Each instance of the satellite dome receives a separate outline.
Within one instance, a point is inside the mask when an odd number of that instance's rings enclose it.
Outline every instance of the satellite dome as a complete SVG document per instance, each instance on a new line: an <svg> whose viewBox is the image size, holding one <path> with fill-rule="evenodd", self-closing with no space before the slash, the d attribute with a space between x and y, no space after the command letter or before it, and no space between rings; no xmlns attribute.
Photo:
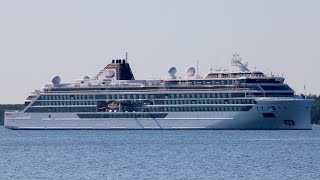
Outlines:
<svg viewBox="0 0 320 180"><path fill-rule="evenodd" d="M87 76L83 77L83 80L89 80L91 79Z"/></svg>
<svg viewBox="0 0 320 180"><path fill-rule="evenodd" d="M188 77L189 76L190 77L195 75L195 68L194 67L190 67L186 69L186 73Z"/></svg>
<svg viewBox="0 0 320 180"><path fill-rule="evenodd" d="M171 67L168 71L169 75L171 76L175 76L176 72L177 74L177 69L175 67Z"/></svg>
<svg viewBox="0 0 320 180"><path fill-rule="evenodd" d="M54 76L52 79L52 83L55 85L59 85L61 81L61 78L58 76Z"/></svg>

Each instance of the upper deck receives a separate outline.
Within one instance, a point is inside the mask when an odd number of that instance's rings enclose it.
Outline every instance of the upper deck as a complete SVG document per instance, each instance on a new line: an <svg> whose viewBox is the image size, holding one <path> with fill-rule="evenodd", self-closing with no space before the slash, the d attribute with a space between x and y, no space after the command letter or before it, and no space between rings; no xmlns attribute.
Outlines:
<svg viewBox="0 0 320 180"><path fill-rule="evenodd" d="M61 79L58 75L52 79L52 83L45 85L41 90L41 92L55 92L98 91L106 91L127 90L138 91L171 90L198 90L203 89L218 90L231 89L236 91L245 89L258 90L257 86L269 86L264 90L293 90L285 85L284 84L284 77L267 76L261 72L257 71L252 72L247 68L247 64L243 64L241 58L239 58L239 54L235 54L231 62L231 70L227 71L226 70L222 71L221 69L214 71L211 70L204 78L195 74L195 69L191 67L187 69L185 76L181 77L176 77L176 67L169 68L169 75L165 78L154 80L135 80L133 73L127 60L114 60L103 69L93 78L85 77L70 83L60 83Z"/></svg>
<svg viewBox="0 0 320 180"><path fill-rule="evenodd" d="M246 65L242 64L240 59L236 60L235 55L231 64L233 68L229 71L223 70L210 71L204 78L195 74L195 68L192 67L188 68L185 75L181 77L176 77L176 67L169 68L169 75L165 78L161 78L154 80L135 80L129 64L124 60L114 60L97 74L94 78L85 77L70 83L61 83L61 79L58 75L52 79L52 83L46 85L38 91L36 91L27 98L25 102L26 107L25 111L32 112L72 112L77 111L81 112L86 111L94 112L99 111L102 105L117 103L132 110L137 112L137 106L145 108L144 110L150 110L160 112L167 111L166 106L199 106L205 106L198 110L211 110L211 106L219 106L223 107L227 104L233 104L232 109L242 110L240 106L248 106L248 102L252 104L254 98L263 97L294 97L294 92L288 85L284 84L284 78L276 76L268 76L258 71L250 72Z"/></svg>

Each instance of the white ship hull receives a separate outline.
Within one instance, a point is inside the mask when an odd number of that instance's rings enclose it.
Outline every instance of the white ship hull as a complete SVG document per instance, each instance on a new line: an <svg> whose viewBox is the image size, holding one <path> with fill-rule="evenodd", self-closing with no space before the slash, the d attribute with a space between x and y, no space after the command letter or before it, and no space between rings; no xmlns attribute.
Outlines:
<svg viewBox="0 0 320 180"><path fill-rule="evenodd" d="M270 130L287 130L291 129L300 130L310 130L311 128L310 116L311 102L310 100L297 99L264 99L260 98L255 100L258 102L251 110L244 112L233 112L229 111L219 112L169 112L165 118L137 118L101 119L89 119L79 118L78 114L87 114L85 113L31 113L7 112L5 115L5 127L11 129L58 129L124 129L207 129L227 129ZM275 115L275 117L264 117L262 113L271 113ZM275 109L270 108L273 105Z"/></svg>

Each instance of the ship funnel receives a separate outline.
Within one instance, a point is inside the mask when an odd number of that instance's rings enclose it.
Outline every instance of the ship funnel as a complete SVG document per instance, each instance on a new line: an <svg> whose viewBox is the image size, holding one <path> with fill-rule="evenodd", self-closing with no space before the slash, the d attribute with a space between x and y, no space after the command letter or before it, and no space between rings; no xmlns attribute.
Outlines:
<svg viewBox="0 0 320 180"><path fill-rule="evenodd" d="M113 59L111 64L109 64L96 75L93 79L98 80L135 80L135 79L130 66L128 62L124 59Z"/></svg>

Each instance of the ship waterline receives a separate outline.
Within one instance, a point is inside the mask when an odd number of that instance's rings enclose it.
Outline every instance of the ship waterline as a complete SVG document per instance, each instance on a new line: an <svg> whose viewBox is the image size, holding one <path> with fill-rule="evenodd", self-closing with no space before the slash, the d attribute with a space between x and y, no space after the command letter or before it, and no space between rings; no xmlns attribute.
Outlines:
<svg viewBox="0 0 320 180"><path fill-rule="evenodd" d="M235 54L232 60L233 70L211 72L204 78L195 75L195 69L191 67L187 69L185 77L181 78L176 77L176 68L170 68L168 78L164 80L135 80L127 60L114 60L93 78L86 77L71 83L62 84L59 76L54 77L51 83L31 94L26 100L26 108L20 112L5 112L5 127L11 129L138 129L151 130L158 129L229 129L275 130L286 129L307 130L311 129L310 113L312 101L304 99L294 94L293 90L285 83L283 77L267 76L257 71L251 72L241 61L239 55Z"/></svg>

